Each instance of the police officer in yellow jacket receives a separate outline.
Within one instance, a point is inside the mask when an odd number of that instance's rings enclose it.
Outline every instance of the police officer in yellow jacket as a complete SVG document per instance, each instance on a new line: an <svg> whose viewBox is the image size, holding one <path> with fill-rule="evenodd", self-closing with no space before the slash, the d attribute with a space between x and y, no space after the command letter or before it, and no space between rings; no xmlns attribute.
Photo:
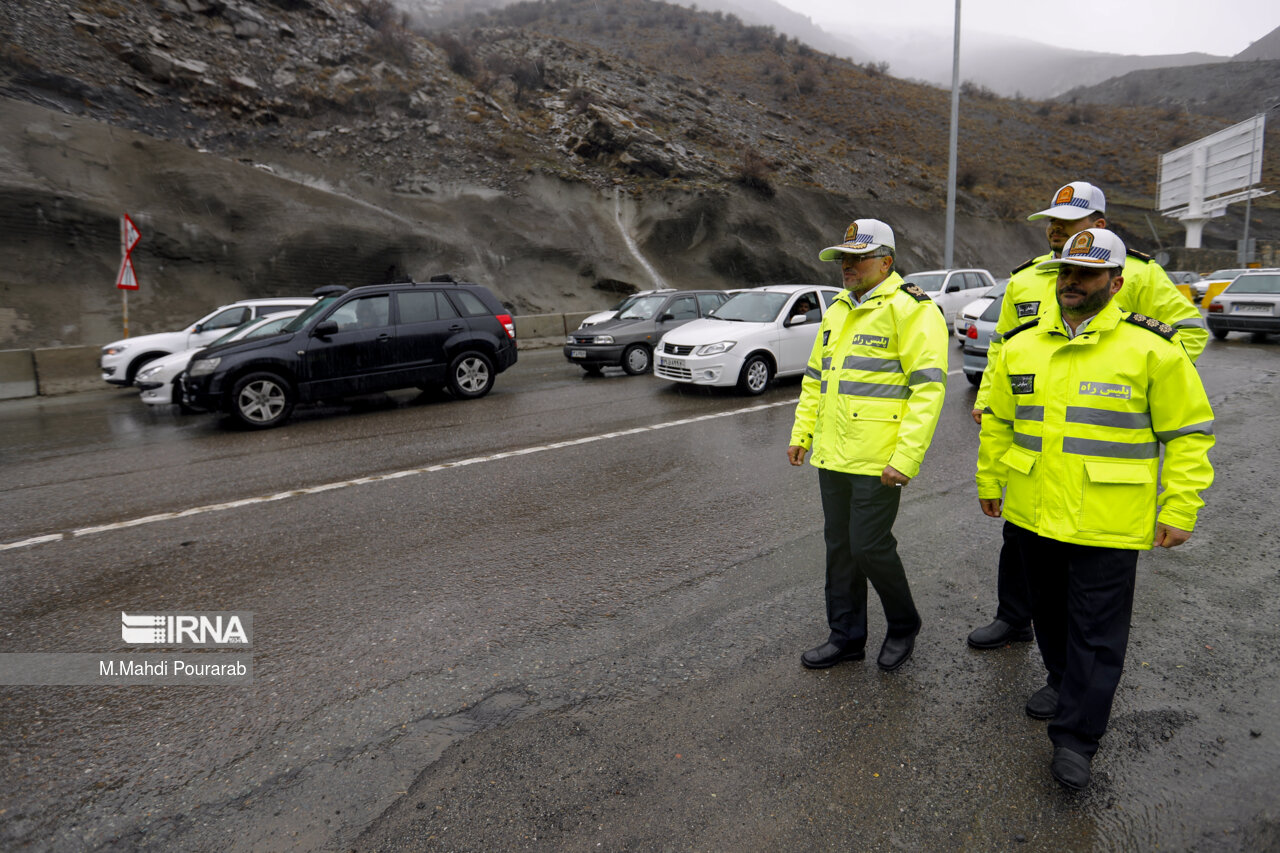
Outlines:
<svg viewBox="0 0 1280 853"><path fill-rule="evenodd" d="M787 453L791 465L801 465L811 450L810 463L818 468L825 522L828 641L802 654L802 665L813 669L864 658L867 635L867 580L875 587L885 611L888 631L876 662L885 671L894 671L909 659L921 624L891 530L897 513L902 488L918 473L941 412L945 388L949 334L941 312L918 287L906 284L894 269L895 241L891 227L877 219L859 219L848 227L843 244L824 249L819 256L824 261L840 260L845 288L826 312L805 373Z"/></svg>
<svg viewBox="0 0 1280 853"><path fill-rule="evenodd" d="M1030 215L1029 220L1044 220L1050 253L1034 258L1015 269L1006 289L1000 314L988 353L988 362L992 364L1000 348L1003 334L1056 306L1054 269L1042 267L1042 262L1060 257L1068 238L1086 228L1106 228L1104 192L1087 182L1072 182L1058 189L1049 208ZM1195 306L1176 289L1161 266L1142 254L1129 250L1126 254L1123 274L1124 286L1114 299L1120 308L1164 321L1178 330L1178 338L1194 363L1209 341L1206 323ZM992 623L974 630L967 639L970 646L980 649L999 648L1010 642L1025 641L1032 639L1030 604L1023 567L1016 561L1016 554L1006 547L1001 551L997 571L998 610ZM979 423L989 395L989 376L986 372L975 402L974 417Z"/></svg>
<svg viewBox="0 0 1280 853"><path fill-rule="evenodd" d="M1043 262L1041 268L1056 271L1056 298L1052 308L1009 332L994 361L989 363L990 394L982 425L977 481L979 501L986 516L1001 517L1028 573L1036 639L1048 673L1047 684L1026 703L1029 716L1052 720L1047 731L1055 748L1049 770L1062 785L1078 790L1090 782L1090 762L1106 727L1125 657L1139 550L1180 545L1192 534L1203 491L1213 482L1207 455L1213 443L1213 414L1199 376L1171 325L1123 310L1113 296L1124 291L1125 245L1106 229L1086 229L1073 236L1059 259Z"/></svg>

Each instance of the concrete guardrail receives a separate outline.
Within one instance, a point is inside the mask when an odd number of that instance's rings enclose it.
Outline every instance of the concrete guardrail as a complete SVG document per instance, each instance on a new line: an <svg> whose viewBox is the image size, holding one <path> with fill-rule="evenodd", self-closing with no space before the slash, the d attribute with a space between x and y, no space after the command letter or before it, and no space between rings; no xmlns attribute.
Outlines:
<svg viewBox="0 0 1280 853"><path fill-rule="evenodd" d="M64 347L0 351L0 400L39 396L50 396L90 390L101 390L109 386L101 379L99 364L100 348L95 346ZM579 312L566 314L523 315L514 317L517 340L526 349L561 345L569 332L577 328L583 319L595 312Z"/></svg>

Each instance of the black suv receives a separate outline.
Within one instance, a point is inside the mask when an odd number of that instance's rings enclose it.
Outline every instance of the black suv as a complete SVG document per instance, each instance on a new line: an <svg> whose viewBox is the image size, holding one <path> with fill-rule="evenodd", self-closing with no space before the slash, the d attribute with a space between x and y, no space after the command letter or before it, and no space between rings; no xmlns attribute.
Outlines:
<svg viewBox="0 0 1280 853"><path fill-rule="evenodd" d="M433 389L445 385L458 398L475 398L489 393L496 375L517 362L514 319L490 291L480 285L445 281L365 286L338 293L329 292L274 336L207 349L195 356L181 377L184 403L196 409L226 412L249 428L269 428L284 423L297 403L375 393L401 388Z"/></svg>

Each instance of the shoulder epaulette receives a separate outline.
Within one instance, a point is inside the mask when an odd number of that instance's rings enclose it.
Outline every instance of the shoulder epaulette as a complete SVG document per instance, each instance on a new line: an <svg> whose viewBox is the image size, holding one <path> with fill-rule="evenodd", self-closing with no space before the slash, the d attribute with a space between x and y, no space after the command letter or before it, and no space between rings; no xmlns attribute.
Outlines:
<svg viewBox="0 0 1280 853"><path fill-rule="evenodd" d="M1039 323L1040 318L1038 316L1013 328L1002 336L1002 342L1007 342L1010 338L1019 333L1035 326Z"/></svg>
<svg viewBox="0 0 1280 853"><path fill-rule="evenodd" d="M1128 322L1153 332L1168 340L1172 340L1177 333L1177 329L1170 325L1154 318L1135 313L1125 315L1124 320Z"/></svg>
<svg viewBox="0 0 1280 853"><path fill-rule="evenodd" d="M928 302L932 301L930 296L913 283L904 283L900 289L905 292L919 302Z"/></svg>
<svg viewBox="0 0 1280 853"><path fill-rule="evenodd" d="M1153 260L1152 256L1143 253L1131 248L1126 247L1126 254L1146 262L1152 262Z"/></svg>
<svg viewBox="0 0 1280 853"><path fill-rule="evenodd" d="M1031 266L1037 262L1039 256L1030 259L1013 269L1011 274L1015 274Z"/></svg>

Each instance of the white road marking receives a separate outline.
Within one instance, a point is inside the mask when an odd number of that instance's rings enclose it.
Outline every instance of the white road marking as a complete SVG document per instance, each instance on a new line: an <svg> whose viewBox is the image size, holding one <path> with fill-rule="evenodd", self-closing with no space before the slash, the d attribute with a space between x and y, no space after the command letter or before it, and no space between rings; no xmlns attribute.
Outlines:
<svg viewBox="0 0 1280 853"><path fill-rule="evenodd" d="M68 532L43 535L0 545L0 551L15 549L165 521L277 501L339 489L370 484L547 451L583 445L595 442L766 410L777 407L796 405L795 399L667 422L497 453L434 465L279 492L273 494L155 514L113 523L80 528Z"/></svg>

